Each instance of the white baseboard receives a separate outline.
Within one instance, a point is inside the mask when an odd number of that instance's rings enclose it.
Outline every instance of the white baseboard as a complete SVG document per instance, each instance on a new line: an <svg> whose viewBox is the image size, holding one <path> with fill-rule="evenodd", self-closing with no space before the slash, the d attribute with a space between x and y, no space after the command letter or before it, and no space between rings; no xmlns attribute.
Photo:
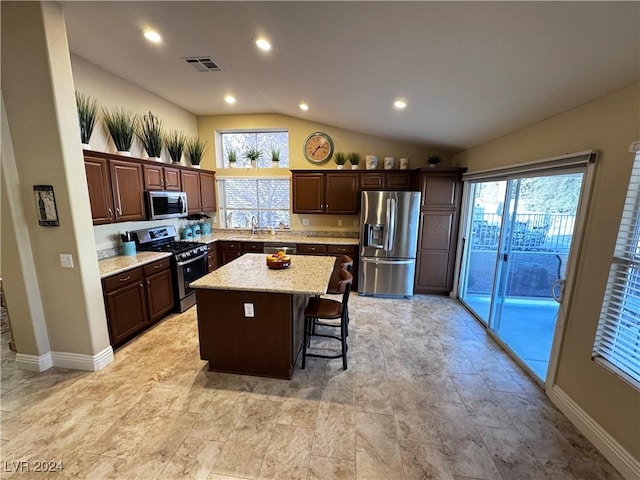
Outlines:
<svg viewBox="0 0 640 480"><path fill-rule="evenodd" d="M54 366L64 368L88 371L96 371L101 369L113 361L113 349L109 346L102 351L95 355L91 355L62 352L49 352L40 356L18 353L16 356L16 362L19 369L40 372L47 370Z"/></svg>
<svg viewBox="0 0 640 480"><path fill-rule="evenodd" d="M622 475L625 479L634 480L640 478L640 460L635 458L625 449L599 424L591 417L558 386L554 385L549 393L549 397L552 401L569 419L594 445L611 463Z"/></svg>
<svg viewBox="0 0 640 480"><path fill-rule="evenodd" d="M41 372L47 370L53 366L51 351L39 356L35 355L16 353L16 363L18 368L24 370L37 372Z"/></svg>
<svg viewBox="0 0 640 480"><path fill-rule="evenodd" d="M113 351L111 347L107 347L107 348L95 355L80 354L64 352L52 352L53 366L65 368L89 371L96 371L101 369L113 361Z"/></svg>

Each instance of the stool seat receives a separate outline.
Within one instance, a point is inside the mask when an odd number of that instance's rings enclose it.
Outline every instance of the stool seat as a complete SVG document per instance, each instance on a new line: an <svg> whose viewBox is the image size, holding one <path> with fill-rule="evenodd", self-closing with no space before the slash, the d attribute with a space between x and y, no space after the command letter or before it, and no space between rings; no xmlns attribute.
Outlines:
<svg viewBox="0 0 640 480"><path fill-rule="evenodd" d="M341 294L339 288L340 278L339 273L338 275L339 270L346 270L350 273L353 267L353 259L346 255L342 255L341 257L337 257L336 263L327 289L327 294Z"/></svg>
<svg viewBox="0 0 640 480"><path fill-rule="evenodd" d="M328 319L337 319L341 318L343 306L341 302L335 300L316 297L311 297L303 314L308 317Z"/></svg>

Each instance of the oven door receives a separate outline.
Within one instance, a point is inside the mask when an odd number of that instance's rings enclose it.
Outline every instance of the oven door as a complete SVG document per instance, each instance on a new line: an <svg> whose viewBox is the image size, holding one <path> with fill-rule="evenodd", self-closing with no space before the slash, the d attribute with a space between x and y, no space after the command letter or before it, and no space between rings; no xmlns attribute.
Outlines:
<svg viewBox="0 0 640 480"><path fill-rule="evenodd" d="M208 273L207 253L206 253L183 262L177 262L177 278L179 299L183 299L190 294L195 292L194 289L190 288L189 284Z"/></svg>

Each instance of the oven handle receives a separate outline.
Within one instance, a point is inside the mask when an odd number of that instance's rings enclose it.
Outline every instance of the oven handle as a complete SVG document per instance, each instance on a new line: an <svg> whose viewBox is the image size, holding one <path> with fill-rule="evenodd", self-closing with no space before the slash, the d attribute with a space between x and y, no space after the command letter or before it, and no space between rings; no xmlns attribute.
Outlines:
<svg viewBox="0 0 640 480"><path fill-rule="evenodd" d="M193 258L183 262L177 262L177 266L181 266L180 267L196 262L205 258L206 256L207 258L207 253L205 253L200 256Z"/></svg>

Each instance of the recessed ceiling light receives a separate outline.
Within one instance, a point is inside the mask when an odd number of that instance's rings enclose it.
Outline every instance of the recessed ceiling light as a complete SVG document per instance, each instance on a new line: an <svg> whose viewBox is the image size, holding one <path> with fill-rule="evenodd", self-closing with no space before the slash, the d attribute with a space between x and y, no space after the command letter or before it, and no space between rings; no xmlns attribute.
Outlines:
<svg viewBox="0 0 640 480"><path fill-rule="evenodd" d="M301 103L300 105L299 103L299 108L304 111L308 111L309 110L309 106L305 103Z"/></svg>
<svg viewBox="0 0 640 480"><path fill-rule="evenodd" d="M228 95L224 97L225 102L229 104L233 104L236 102L236 98L235 97L231 95Z"/></svg>
<svg viewBox="0 0 640 480"><path fill-rule="evenodd" d="M158 32L153 30L146 30L144 33L145 38L151 42L154 43L160 43L162 40L162 38Z"/></svg>
<svg viewBox="0 0 640 480"><path fill-rule="evenodd" d="M400 99L399 99L394 102L394 107L397 109L404 109L407 105L405 101Z"/></svg>
<svg viewBox="0 0 640 480"><path fill-rule="evenodd" d="M257 47L264 51L268 51L272 49L270 42L266 39L262 37L255 37L254 41Z"/></svg>

